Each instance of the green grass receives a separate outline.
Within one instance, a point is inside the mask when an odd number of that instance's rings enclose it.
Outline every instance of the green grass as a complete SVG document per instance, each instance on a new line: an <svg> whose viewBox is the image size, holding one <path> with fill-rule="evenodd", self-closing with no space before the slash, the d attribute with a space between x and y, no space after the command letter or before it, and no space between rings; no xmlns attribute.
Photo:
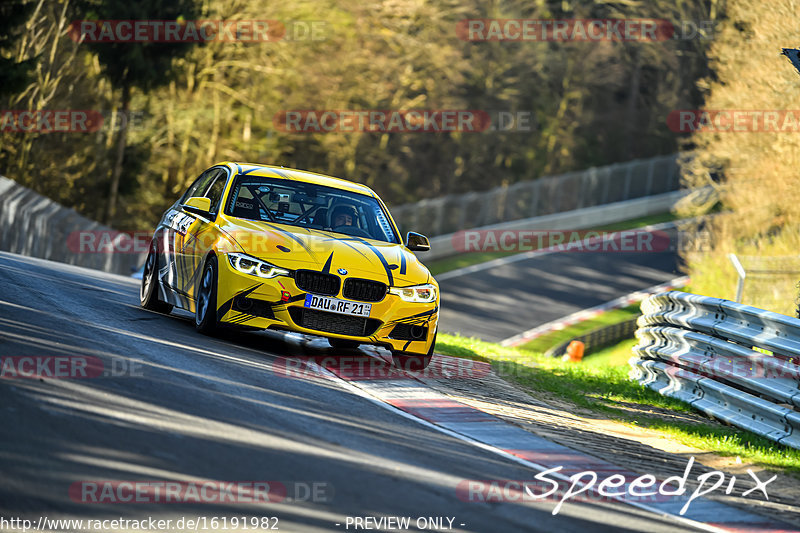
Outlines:
<svg viewBox="0 0 800 533"><path fill-rule="evenodd" d="M668 222L673 222L680 219L679 216L671 212L647 216L598 227L597 230L606 231L618 231L648 226Z"/></svg>
<svg viewBox="0 0 800 533"><path fill-rule="evenodd" d="M581 363L572 363L545 357L540 353L524 349L505 347L477 339L439 333L435 351L442 354L490 362L497 374L544 400L555 397L608 419L631 425L661 431L668 438L696 448L726 456L737 456L746 461L800 476L800 450L785 447L743 430L710 422L706 423L668 419L667 414L678 415L697 412L687 404L661 395L628 379L629 368L628 363L635 340L630 339L596 353Z"/></svg>
<svg viewBox="0 0 800 533"><path fill-rule="evenodd" d="M432 261L425 264L433 276L446 272L490 261L496 259L514 255L506 252L481 252L479 253L461 253L457 255Z"/></svg>
<svg viewBox="0 0 800 533"><path fill-rule="evenodd" d="M617 367L627 365L629 360L632 355L632 350L637 342L636 339L627 339L609 347L599 350L590 356L585 358L581 365L593 368L606 367L610 366Z"/></svg>
<svg viewBox="0 0 800 533"><path fill-rule="evenodd" d="M524 350L536 352L544 352L550 348L596 329L606 326L616 324L636 317L639 313L639 304L634 304L624 308L610 310L590 319L575 324L560 330L550 332L534 339L520 346ZM595 354L590 357L594 358Z"/></svg>
<svg viewBox="0 0 800 533"><path fill-rule="evenodd" d="M469 266L486 262L496 259L510 256L515 254L507 252L482 252L478 253L464 253L454 256L432 261L425 263L427 267L434 276L446 272ZM617 231L636 228L666 222L674 221L678 219L677 215L670 213L663 213L639 218L590 229L597 231Z"/></svg>

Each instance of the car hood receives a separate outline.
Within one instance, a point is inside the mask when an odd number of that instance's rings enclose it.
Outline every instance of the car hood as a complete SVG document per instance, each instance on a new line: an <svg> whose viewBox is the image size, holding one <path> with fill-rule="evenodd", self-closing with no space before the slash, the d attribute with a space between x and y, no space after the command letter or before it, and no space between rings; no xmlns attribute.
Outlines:
<svg viewBox="0 0 800 533"><path fill-rule="evenodd" d="M335 273L344 268L348 276L372 279L385 282L392 286L405 286L429 282L433 280L426 267L420 263L416 256L402 245L319 230L296 227L283 224L237 219L230 219L220 220L220 228L232 237L239 245L243 252L282 267L292 269L310 269Z"/></svg>

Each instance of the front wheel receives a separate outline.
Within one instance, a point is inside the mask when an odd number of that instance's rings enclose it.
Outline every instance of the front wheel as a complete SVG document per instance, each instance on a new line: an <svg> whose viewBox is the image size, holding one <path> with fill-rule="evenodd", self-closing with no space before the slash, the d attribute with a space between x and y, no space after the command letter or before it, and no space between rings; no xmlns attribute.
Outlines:
<svg viewBox="0 0 800 533"><path fill-rule="evenodd" d="M151 247L145 262L140 289L140 303L143 308L160 313L169 314L174 307L170 304L159 300L158 295L158 261L155 246Z"/></svg>
<svg viewBox="0 0 800 533"><path fill-rule="evenodd" d="M206 262L197 295L195 318L195 323L197 331L206 335L210 335L216 332L219 326L217 318L217 261L216 257L212 255Z"/></svg>
<svg viewBox="0 0 800 533"><path fill-rule="evenodd" d="M434 352L438 330L434 334L429 350L426 355L416 354L411 354L400 351L392 351L392 361L394 366L406 371L421 371L428 367L432 359Z"/></svg>

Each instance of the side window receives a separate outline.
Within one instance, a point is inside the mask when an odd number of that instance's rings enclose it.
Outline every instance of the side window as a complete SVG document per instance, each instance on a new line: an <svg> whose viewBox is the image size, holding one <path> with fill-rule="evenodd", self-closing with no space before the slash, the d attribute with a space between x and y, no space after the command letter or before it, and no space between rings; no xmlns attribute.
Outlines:
<svg viewBox="0 0 800 533"><path fill-rule="evenodd" d="M211 181L217 173L219 169L211 169L204 172L189 188L180 201L180 203L184 203L188 198L199 196L203 196L203 191L205 191Z"/></svg>
<svg viewBox="0 0 800 533"><path fill-rule="evenodd" d="M222 169L218 169L213 182L208 188L204 196L210 199L211 205L211 213L215 214L218 213L223 194L227 180L227 173Z"/></svg>

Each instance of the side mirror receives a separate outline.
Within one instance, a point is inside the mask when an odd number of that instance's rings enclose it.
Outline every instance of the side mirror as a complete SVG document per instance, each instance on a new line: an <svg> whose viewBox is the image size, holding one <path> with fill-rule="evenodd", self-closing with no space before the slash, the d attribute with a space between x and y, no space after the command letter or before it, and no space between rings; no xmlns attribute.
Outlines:
<svg viewBox="0 0 800 533"><path fill-rule="evenodd" d="M191 197L181 206L185 211L205 217L210 217L211 202L209 198L203 197Z"/></svg>
<svg viewBox="0 0 800 533"><path fill-rule="evenodd" d="M407 232L406 247L412 251L430 251L430 243L429 239L425 236L421 234L413 232Z"/></svg>

